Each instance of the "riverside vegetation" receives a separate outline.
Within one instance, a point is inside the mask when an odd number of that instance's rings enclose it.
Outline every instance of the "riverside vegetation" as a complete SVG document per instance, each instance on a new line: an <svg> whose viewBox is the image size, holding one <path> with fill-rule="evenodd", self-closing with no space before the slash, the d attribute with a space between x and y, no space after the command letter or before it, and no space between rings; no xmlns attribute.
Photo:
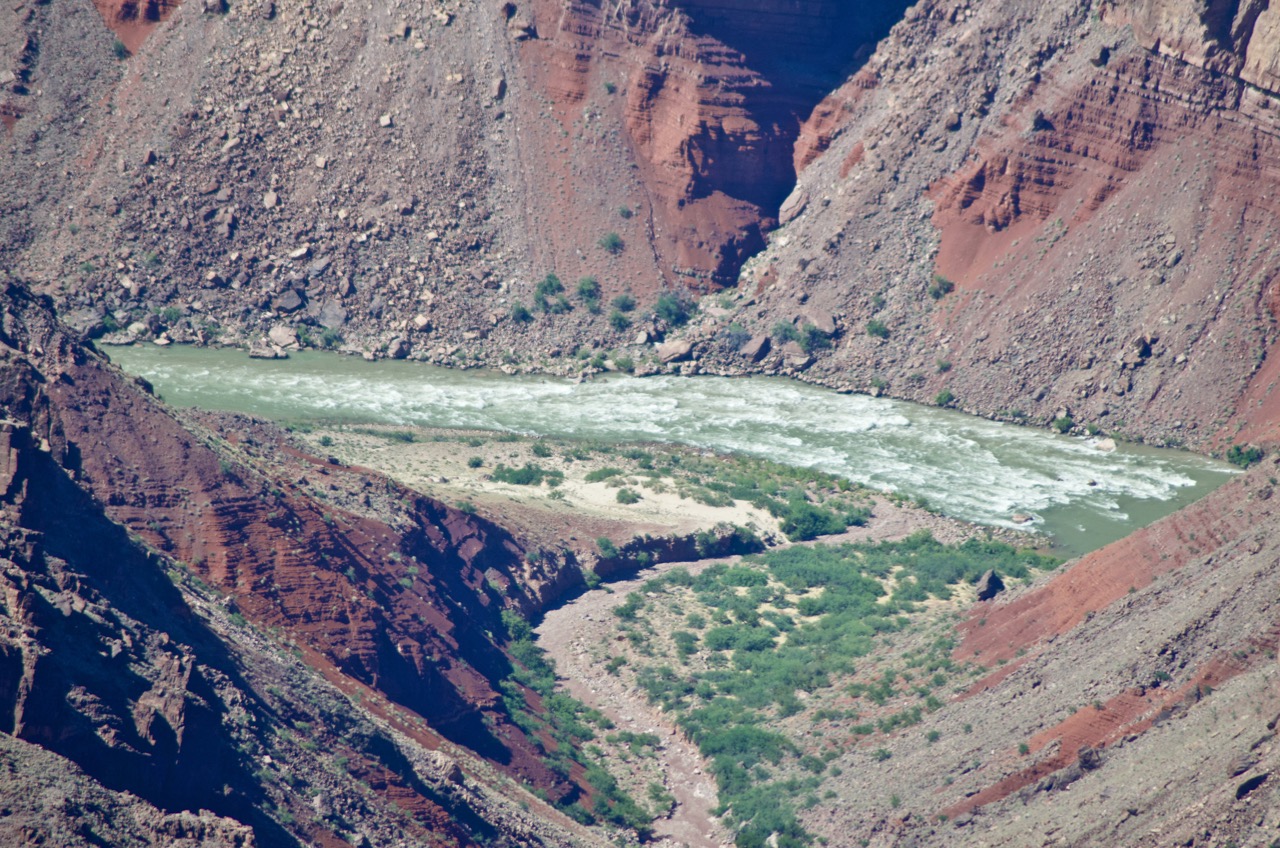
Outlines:
<svg viewBox="0 0 1280 848"><path fill-rule="evenodd" d="M865 748L873 759L889 756L877 740L919 724L924 713L937 710L971 671L951 661L953 603L972 599L972 584L989 568L1009 582L1055 567L1060 560L996 541L976 538L947 546L923 531L898 542L795 546L749 557L736 564L716 563L695 574L679 567L647 582L616 608L618 639L600 659L609 673L624 675L651 701L670 714L710 762L719 792L720 809L741 848L808 846L814 839L801 823L799 812L823 802L824 780L839 775L828 763L847 748Z"/></svg>

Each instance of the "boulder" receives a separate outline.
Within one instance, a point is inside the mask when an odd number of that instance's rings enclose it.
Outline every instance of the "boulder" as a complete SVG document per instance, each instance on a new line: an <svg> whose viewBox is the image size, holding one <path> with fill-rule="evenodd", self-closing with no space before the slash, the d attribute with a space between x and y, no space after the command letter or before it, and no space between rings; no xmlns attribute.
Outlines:
<svg viewBox="0 0 1280 848"><path fill-rule="evenodd" d="M268 334L268 338L272 344L280 348L297 347L299 343L296 331L290 327L282 325L278 325L270 329Z"/></svg>
<svg viewBox="0 0 1280 848"><path fill-rule="evenodd" d="M828 336L834 335L836 331L836 325L834 317L830 312L813 308L809 308L802 313L801 318L811 324L822 333Z"/></svg>
<svg viewBox="0 0 1280 848"><path fill-rule="evenodd" d="M662 363L671 363L685 361L692 358L693 348L693 342L683 339L678 339L659 345L657 349L657 355Z"/></svg>
<svg viewBox="0 0 1280 848"><path fill-rule="evenodd" d="M294 289L288 289L275 299L273 305L274 309L281 312L293 312L302 307L304 302L300 294Z"/></svg>
<svg viewBox="0 0 1280 848"><path fill-rule="evenodd" d="M256 343L250 345L248 352L250 358L259 359L266 359L270 360L287 358L287 354L282 350L268 344L264 341Z"/></svg>
<svg viewBox="0 0 1280 848"><path fill-rule="evenodd" d="M410 341L403 337L396 337L389 342L387 348L387 353L390 358L399 360L407 357L411 351L412 346Z"/></svg>
<svg viewBox="0 0 1280 848"><path fill-rule="evenodd" d="M319 312L318 319L321 325L327 328L336 329L340 328L346 324L348 316L347 310L337 301L331 300L323 304Z"/></svg>
<svg viewBox="0 0 1280 848"><path fill-rule="evenodd" d="M1005 586L1002 580L994 570L987 570L979 579L976 585L977 599L981 601L991 600L1004 590Z"/></svg>
<svg viewBox="0 0 1280 848"><path fill-rule="evenodd" d="M754 362L758 362L768 355L771 348L771 342L770 337L766 334L759 334L754 336L741 347L739 352L745 357Z"/></svg>

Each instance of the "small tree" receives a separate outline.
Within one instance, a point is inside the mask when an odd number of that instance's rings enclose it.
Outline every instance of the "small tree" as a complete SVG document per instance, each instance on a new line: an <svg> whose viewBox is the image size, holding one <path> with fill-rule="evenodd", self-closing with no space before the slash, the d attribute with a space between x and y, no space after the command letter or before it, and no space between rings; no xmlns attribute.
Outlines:
<svg viewBox="0 0 1280 848"><path fill-rule="evenodd" d="M1250 445L1233 445L1226 453L1225 457L1227 461L1242 468L1247 468L1262 460L1265 454L1261 448Z"/></svg>
<svg viewBox="0 0 1280 848"><path fill-rule="evenodd" d="M625 247L625 242L617 232L608 232L599 239L598 244L604 250L612 255L616 255L622 252Z"/></svg>
<svg viewBox="0 0 1280 848"><path fill-rule="evenodd" d="M673 293L667 292L660 295L655 305L655 313L672 326L681 326L689 320L689 306Z"/></svg>

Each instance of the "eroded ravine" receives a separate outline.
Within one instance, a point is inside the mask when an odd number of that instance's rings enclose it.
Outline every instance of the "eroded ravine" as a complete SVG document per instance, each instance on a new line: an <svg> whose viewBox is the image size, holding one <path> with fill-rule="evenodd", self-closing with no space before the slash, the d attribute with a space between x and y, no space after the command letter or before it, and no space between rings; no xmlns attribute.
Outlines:
<svg viewBox="0 0 1280 848"><path fill-rule="evenodd" d="M619 675L609 675L592 649L621 638L613 611L645 583L679 567L695 575L715 562L735 562L737 557L693 562L665 563L642 570L628 580L612 582L607 587L586 592L568 603L549 611L535 631L538 645L555 661L561 684L569 694L607 716L621 730L658 735L663 741L656 751L666 790L677 800L670 815L655 822L654 833L669 844L708 848L731 844L732 840L713 812L719 801L708 761L667 715ZM845 533L820 539L820 543L832 543L899 540L924 529L945 542L957 542L971 534L971 526L912 507L879 501L872 521L865 527L852 527Z"/></svg>
<svg viewBox="0 0 1280 848"><path fill-rule="evenodd" d="M715 848L731 841L712 812L717 804L717 791L708 766L696 747L657 706L651 704L620 677L607 674L588 649L616 637L613 610L646 581L679 565L695 571L709 563L670 563L645 570L634 579L612 584L610 588L586 592L575 600L548 613L536 631L538 644L554 659L565 690L574 697L605 714L618 728L638 733L651 733L660 736L663 744L656 750L667 791L677 800L671 815L654 823L655 835L671 843L699 848Z"/></svg>

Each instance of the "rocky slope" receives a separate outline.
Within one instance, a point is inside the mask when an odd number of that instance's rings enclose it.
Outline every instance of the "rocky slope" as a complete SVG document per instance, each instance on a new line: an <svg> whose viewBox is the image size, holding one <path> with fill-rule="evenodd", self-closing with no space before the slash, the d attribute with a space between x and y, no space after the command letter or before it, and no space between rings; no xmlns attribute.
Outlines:
<svg viewBox="0 0 1280 848"><path fill-rule="evenodd" d="M917 4L861 71L835 94L819 135L825 152L810 161L788 206L794 213L745 275L740 288L753 299L734 315L751 331L770 333L774 321L827 320L841 335L807 372L816 379L928 401L944 390L980 413L1045 422L1062 415L1115 432L1204 447L1233 439L1240 426L1259 439L1274 411L1257 401L1272 383L1274 238L1270 178L1276 163L1274 98L1243 58L1231 60L1187 5L1118 3L1092 8L942 2ZM776 347L765 369L805 368L808 356ZM1188 24L1181 37L1201 45L1198 55L1160 35L1178 20ZM1266 30L1260 23L1252 50L1265 54Z"/></svg>
<svg viewBox="0 0 1280 848"><path fill-rule="evenodd" d="M1061 575L1010 599L978 604L970 614L956 656L990 666L992 673L921 725L886 746L893 758L879 764L865 752L841 758L846 774L855 774L831 806L812 817L825 834L862 834L874 846L945 840L946 844L1073 845L1269 844L1278 825L1273 774L1278 764L1275 650L1280 624L1272 598L1256 589L1274 579L1274 465L1270 462L1199 503L1130 538L1091 555ZM855 798L872 798L856 812L843 806Z"/></svg>
<svg viewBox="0 0 1280 848"><path fill-rule="evenodd" d="M372 11L244 2L139 11L149 35L124 62L111 56L112 33L132 11L104 7L100 16L64 1L15 7L5 39L5 255L51 292L75 326L97 333L131 328L130 337L237 343L328 344L372 354L577 371L583 364L557 358L583 345L651 369L686 358L685 370L765 370L931 402L941 391L978 413L1042 422L1062 417L1132 436L1211 449L1236 438L1270 438L1273 324L1272 191L1276 131L1270 68L1271 14L1248 3L1223 8L1148 2L1073 7L941 0L855 12L838 3L696 2L417 4ZM687 336L694 348L654 350L674 322L652 311L657 293L737 285L734 297L709 301ZM633 292L640 310L610 315L611 298ZM779 321L822 330L801 347ZM581 277L597 279L600 294L578 294ZM536 288L549 271L565 286Z"/></svg>
<svg viewBox="0 0 1280 848"><path fill-rule="evenodd" d="M534 305L534 283L553 270L571 286L582 276L598 277L606 299L627 289L650 306L658 289L731 285L743 260L759 247L794 179L791 148L806 115L895 18L897 6L855 15L843 5L816 0L779 13L768 2L670 3L639 0L609 7L539 1L528 5L420 3L369 12L261 2L156 8L139 19L104 4L102 21L38 4L18 7L9 54L20 78L8 93L9 222L6 255L50 289L80 326L128 324L165 305L170 339L253 341L277 322L330 331L360 350L382 350L396 334L407 342L391 349L451 361L455 354L484 355L477 342L490 334L533 350L547 339L615 344L629 337L583 307L571 319L548 314L531 327L507 320L514 301ZM140 45L128 26L164 17ZM75 96L48 96L72 77L81 80ZM133 57L113 59L111 27ZM41 127L57 126L54 146Z"/></svg>
<svg viewBox="0 0 1280 848"><path fill-rule="evenodd" d="M517 809L493 792L509 776L564 804L583 794L583 787L548 766L542 751L556 746L515 726L498 687L513 671L501 609L536 609L539 595L574 575L550 560L534 566L502 529L400 488L384 478L310 457L281 442L281 432L241 419L219 432L178 420L154 397L66 335L43 305L11 282L4 295L0 405L5 412L0 490L6 592L0 646L0 731L71 759L84 773L65 767L67 790L126 792L163 811L204 810L242 822L251 832L208 820L209 841L286 845L301 839L333 845L383 840L392 830L435 835L457 844L496 838L566 844L574 837ZM139 827L183 827L141 817Z"/></svg>

